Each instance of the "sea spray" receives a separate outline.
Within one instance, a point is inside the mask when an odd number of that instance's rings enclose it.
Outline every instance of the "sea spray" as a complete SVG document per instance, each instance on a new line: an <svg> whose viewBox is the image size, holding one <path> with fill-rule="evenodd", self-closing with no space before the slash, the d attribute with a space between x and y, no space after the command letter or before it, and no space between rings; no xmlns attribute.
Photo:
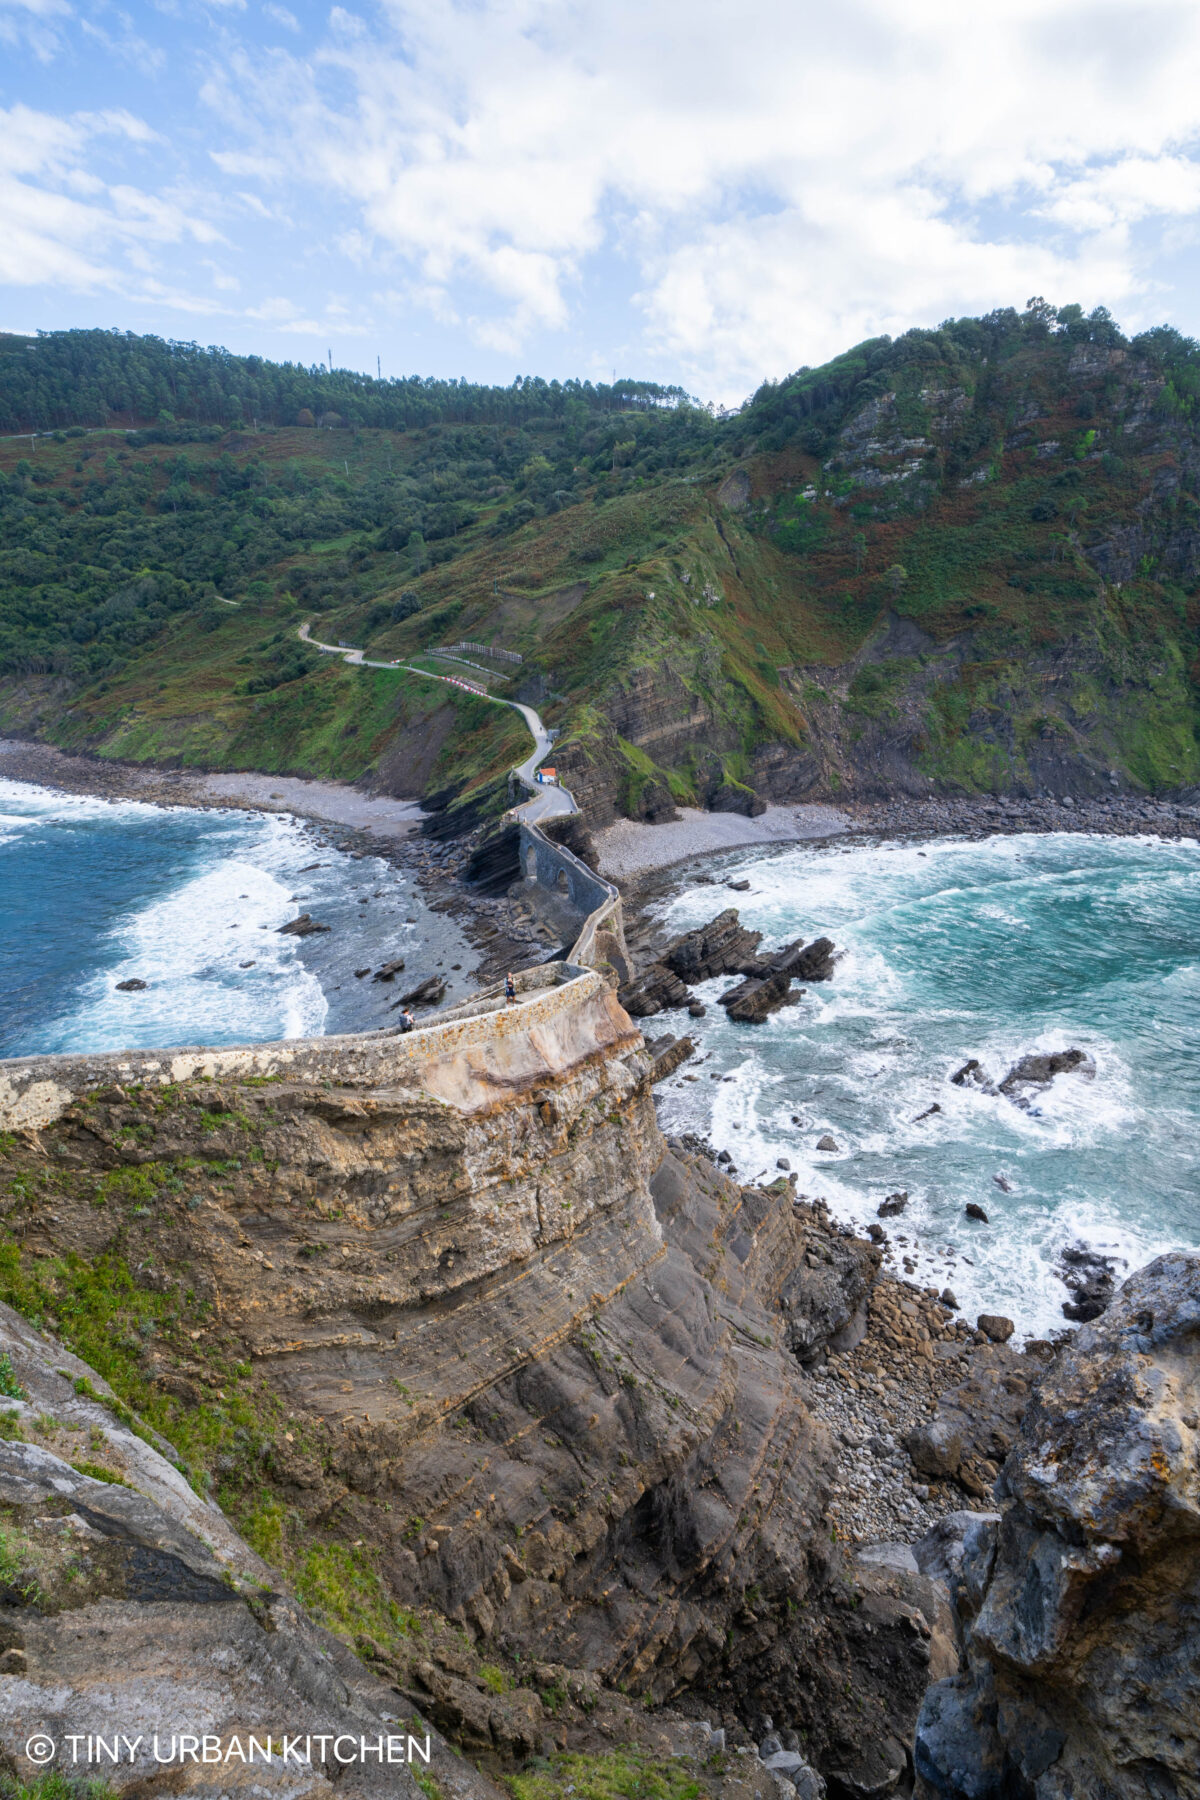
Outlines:
<svg viewBox="0 0 1200 1800"><path fill-rule="evenodd" d="M1120 1273L1171 1246L1200 1244L1200 1181L1193 1147L1200 1124L1200 1068L1194 1050L1195 1001L1200 989L1200 849L1195 844L1057 834L741 853L722 870L752 882L737 901L744 923L763 931L767 949L801 934L833 936L843 952L833 979L759 1026L730 1025L716 1002L728 981L704 984L707 1017L689 1026L702 1058L660 1092L664 1128L698 1133L732 1156L743 1179L775 1176L781 1158L797 1173L799 1191L826 1197L838 1215L865 1229L888 1192L908 1190L906 1211L887 1222L890 1265L924 1286L951 1287L966 1313L1004 1311L1034 1334L1062 1326L1066 1290L1056 1270L1061 1248L1078 1239L1115 1258ZM1002 1095L954 1085L949 1077L971 1055L995 1084L1024 1053L1077 1046L1090 1051L1096 1072L1061 1075L1024 1109ZM668 928L678 932L710 919L725 896L700 884L687 886L659 909ZM987 1223L965 1217L967 1202L983 1207ZM826 1135L839 1146L831 1153L815 1148Z"/></svg>

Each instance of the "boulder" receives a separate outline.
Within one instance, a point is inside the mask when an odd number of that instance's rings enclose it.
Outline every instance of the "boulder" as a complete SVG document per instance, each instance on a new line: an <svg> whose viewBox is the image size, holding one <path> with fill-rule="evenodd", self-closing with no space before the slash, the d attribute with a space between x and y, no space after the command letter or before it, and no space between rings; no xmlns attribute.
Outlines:
<svg viewBox="0 0 1200 1800"><path fill-rule="evenodd" d="M1014 1443L1032 1391L1053 1353L1016 1352L1004 1344L989 1344L972 1349L963 1382L943 1392L935 1413L913 1427L904 1442L914 1466L923 1474L937 1478L954 1478L972 1497L982 1499L990 1493L1001 1463Z"/></svg>
<svg viewBox="0 0 1200 1800"><path fill-rule="evenodd" d="M115 984L117 991L128 992L146 991L149 985L143 978L128 978Z"/></svg>
<svg viewBox="0 0 1200 1800"><path fill-rule="evenodd" d="M882 1201L877 1209L877 1216L881 1218L896 1217L903 1213L908 1203L908 1191L898 1191L889 1195Z"/></svg>
<svg viewBox="0 0 1200 1800"><path fill-rule="evenodd" d="M647 1043L647 1048L653 1060L649 1078L652 1085L656 1085L664 1080L695 1053L695 1041L688 1037L677 1038L668 1034Z"/></svg>
<svg viewBox="0 0 1200 1800"><path fill-rule="evenodd" d="M834 1138L830 1134L825 1134L818 1141L815 1148L819 1151L829 1153L837 1153L840 1147Z"/></svg>
<svg viewBox="0 0 1200 1800"><path fill-rule="evenodd" d="M691 995L682 980L660 962L654 962L642 971L633 983L621 989L618 997L621 1005L632 1018L653 1016L662 1011L686 1007L691 1011Z"/></svg>
<svg viewBox="0 0 1200 1800"><path fill-rule="evenodd" d="M414 1006L425 1007L439 1004L444 997L446 989L446 984L443 978L437 975L431 975L407 993L403 995L393 1005L392 1010Z"/></svg>
<svg viewBox="0 0 1200 1800"><path fill-rule="evenodd" d="M375 973L373 979L378 982L391 982L397 974L405 969L405 958L397 958L383 964Z"/></svg>
<svg viewBox="0 0 1200 1800"><path fill-rule="evenodd" d="M1200 1595L1200 1255L1176 1253L1159 1258L1125 1282L1102 1318L1083 1327L1044 1377L998 1484L1001 1518L964 1551L956 1603L966 1653L959 1675L930 1687L914 1735L917 1793L927 1800L999 1800L1011 1794L1063 1800L1068 1796L1193 1800L1200 1794L1200 1661L1195 1654Z"/></svg>
<svg viewBox="0 0 1200 1800"><path fill-rule="evenodd" d="M904 1443L914 1467L922 1474L938 1479L956 1476L960 1468L964 1452L964 1440L961 1425L953 1418L936 1416L931 1420L914 1427L906 1436Z"/></svg>
<svg viewBox="0 0 1200 1800"><path fill-rule="evenodd" d="M983 1207L975 1202L968 1202L964 1209L965 1217L984 1223L989 1223L988 1215Z"/></svg>
<svg viewBox="0 0 1200 1800"><path fill-rule="evenodd" d="M278 928L280 935L292 935L302 938L310 935L330 932L331 926L314 920L309 913L304 913L294 920Z"/></svg>
<svg viewBox="0 0 1200 1800"><path fill-rule="evenodd" d="M781 972L761 980L747 979L720 997L720 1001L731 1021L753 1023L763 1022L769 1015L786 1005L794 1003L803 997L803 990L792 991L792 977Z"/></svg>
<svg viewBox="0 0 1200 1800"><path fill-rule="evenodd" d="M795 1789L801 1800L824 1800L828 1790L823 1779L798 1752L781 1749L761 1759L765 1767L784 1777Z"/></svg>
<svg viewBox="0 0 1200 1800"><path fill-rule="evenodd" d="M1088 1053L1077 1047L1058 1052L1032 1053L1023 1057L1014 1065L1000 1082L998 1091L1021 1104L1027 1104L1027 1089L1036 1091L1046 1089L1057 1075L1078 1070L1085 1078L1092 1079L1096 1072L1094 1060Z"/></svg>
<svg viewBox="0 0 1200 1800"><path fill-rule="evenodd" d="M1073 1298L1063 1303L1062 1310L1065 1317L1076 1322L1089 1322L1101 1316L1111 1301L1116 1281L1114 1260L1080 1243L1066 1247L1060 1252L1058 1273Z"/></svg>
<svg viewBox="0 0 1200 1800"><path fill-rule="evenodd" d="M958 1579L965 1555L978 1547L981 1532L999 1520L999 1513L962 1510L943 1515L910 1549L920 1573L942 1582L952 1593Z"/></svg>
<svg viewBox="0 0 1200 1800"><path fill-rule="evenodd" d="M1005 1343L1012 1337L1015 1329L1014 1321L1001 1315L980 1314L977 1319L977 1329L994 1343Z"/></svg>

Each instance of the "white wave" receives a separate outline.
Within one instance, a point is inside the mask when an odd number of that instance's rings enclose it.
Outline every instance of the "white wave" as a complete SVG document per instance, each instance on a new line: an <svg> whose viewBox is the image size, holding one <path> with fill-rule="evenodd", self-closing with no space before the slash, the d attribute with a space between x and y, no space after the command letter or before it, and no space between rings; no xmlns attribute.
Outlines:
<svg viewBox="0 0 1200 1800"><path fill-rule="evenodd" d="M295 915L292 880L299 858L312 852L290 820L273 817L250 821L240 817L234 844L214 842L207 865L161 898L145 902L115 922L108 935L121 953L115 962L88 978L60 1031L63 1048L92 1048L99 1044L149 1044L240 1041L318 1035L329 1010L319 982L302 964L297 939L280 936L278 928ZM117 984L130 978L147 981L146 991L120 992Z"/></svg>
<svg viewBox="0 0 1200 1800"><path fill-rule="evenodd" d="M755 851L722 864L725 877L748 876L753 890L735 897L712 885L692 885L657 909L666 929L686 930L735 900L745 925L763 931L766 949L797 936L831 935L844 952L831 985L814 984L803 1001L753 1028L730 1026L717 1004L725 980L701 988L710 1015L689 1030L700 1037L705 1073L728 1073L730 1080L671 1083L659 1099L668 1129L696 1131L733 1156L743 1180L773 1175L781 1158L797 1173L799 1191L827 1198L837 1215L866 1227L885 1192L906 1187L909 1207L891 1226L893 1267L908 1253L920 1283L953 1286L964 1306L1009 1312L1025 1330L1061 1326L1065 1290L1053 1267L1062 1246L1076 1236L1133 1264L1174 1244L1200 1241L1200 1214L1190 1160L1200 1081L1188 1081L1192 1027L1188 1001L1200 981L1194 953L1171 969L1163 964L1194 947L1200 864L1197 848L1152 838L1114 840L1066 835ZM1002 1095L950 1084L949 1075L975 1055L995 1085L1022 1055L1077 1045L1095 1058L1095 1078L1067 1073L1021 1108ZM963 1217L968 1199L985 1205L987 1226ZM840 1147L831 1155L814 1148L827 1131Z"/></svg>

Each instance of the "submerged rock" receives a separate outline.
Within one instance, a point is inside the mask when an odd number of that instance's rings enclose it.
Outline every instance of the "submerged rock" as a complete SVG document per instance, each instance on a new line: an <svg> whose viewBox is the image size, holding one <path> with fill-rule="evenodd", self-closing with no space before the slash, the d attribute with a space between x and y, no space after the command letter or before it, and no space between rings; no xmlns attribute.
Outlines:
<svg viewBox="0 0 1200 1800"><path fill-rule="evenodd" d="M1022 1103L1026 1098L1023 1089L1041 1090L1049 1086L1057 1075L1078 1070L1085 1078L1092 1079L1096 1072L1094 1059L1086 1052L1076 1047L1059 1052L1033 1053L1022 1057L1009 1071L999 1084L999 1092Z"/></svg>
<svg viewBox="0 0 1200 1800"><path fill-rule="evenodd" d="M446 984L443 978L435 974L424 980L394 1003L392 1010L411 1006L425 1007L438 1005L445 996Z"/></svg>
<svg viewBox="0 0 1200 1800"><path fill-rule="evenodd" d="M1101 1321L1084 1327L1041 1381L998 1485L1002 1516L965 1549L954 1599L966 1654L959 1675L929 1688L914 1739L921 1800L1000 1800L1009 1795L1116 1797L1125 1800L1195 1799L1200 1793L1200 1665L1195 1653L1200 1609L1200 1256L1177 1253L1161 1257L1125 1282Z"/></svg>
<svg viewBox="0 0 1200 1800"><path fill-rule="evenodd" d="M1101 1316L1109 1306L1116 1284L1116 1266L1114 1260L1081 1243L1066 1247L1060 1252L1058 1274L1071 1293L1072 1298L1062 1304L1064 1317L1077 1322L1089 1322Z"/></svg>
<svg viewBox="0 0 1200 1800"><path fill-rule="evenodd" d="M328 925L315 920L308 913L304 913L294 920L278 928L280 935L292 935L303 938L309 935L329 932L332 928Z"/></svg>

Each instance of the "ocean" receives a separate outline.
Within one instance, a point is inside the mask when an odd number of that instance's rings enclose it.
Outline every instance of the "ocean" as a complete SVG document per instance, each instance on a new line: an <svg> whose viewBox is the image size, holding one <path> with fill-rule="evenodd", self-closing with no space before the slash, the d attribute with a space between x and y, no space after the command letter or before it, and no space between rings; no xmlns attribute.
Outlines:
<svg viewBox="0 0 1200 1800"><path fill-rule="evenodd" d="M255 1041L377 1028L395 1022L390 1009L398 994L435 971L447 977L449 999L466 994L476 957L456 923L430 910L412 881L382 857L342 853L324 827L286 815L158 806L78 796L12 781L0 781L0 1056ZM305 939L279 935L279 927L306 910L331 930ZM391 984L354 976L401 956L407 967ZM145 980L145 990L121 991L120 981Z"/></svg>
<svg viewBox="0 0 1200 1800"><path fill-rule="evenodd" d="M981 1310L1012 1316L1024 1336L1064 1327L1060 1252L1080 1242L1115 1259L1117 1277L1170 1247L1200 1247L1200 1060L1197 1056L1197 1005L1200 1000L1200 846L1190 842L1058 834L744 852L722 860L717 885L689 884L658 908L673 932L703 923L731 903L770 949L797 936L830 935L843 952L833 978L759 1026L730 1024L716 1001L728 978L701 986L708 1016L688 1026L699 1052L659 1093L664 1130L697 1133L731 1155L743 1179L776 1175L780 1158L798 1172L798 1191L827 1199L835 1215L865 1228L888 1193L908 1191L905 1213L888 1221L888 1265L924 1286L950 1287L969 1318ZM1028 1051L1070 1048L1088 1051L1096 1074L1062 1074L1024 1110L1002 1095L952 1083L950 1076L974 1056L995 1084ZM725 893L720 882L749 877L750 893ZM983 1206L987 1223L965 1217L967 1202ZM839 1145L833 1154L815 1149L826 1133Z"/></svg>

